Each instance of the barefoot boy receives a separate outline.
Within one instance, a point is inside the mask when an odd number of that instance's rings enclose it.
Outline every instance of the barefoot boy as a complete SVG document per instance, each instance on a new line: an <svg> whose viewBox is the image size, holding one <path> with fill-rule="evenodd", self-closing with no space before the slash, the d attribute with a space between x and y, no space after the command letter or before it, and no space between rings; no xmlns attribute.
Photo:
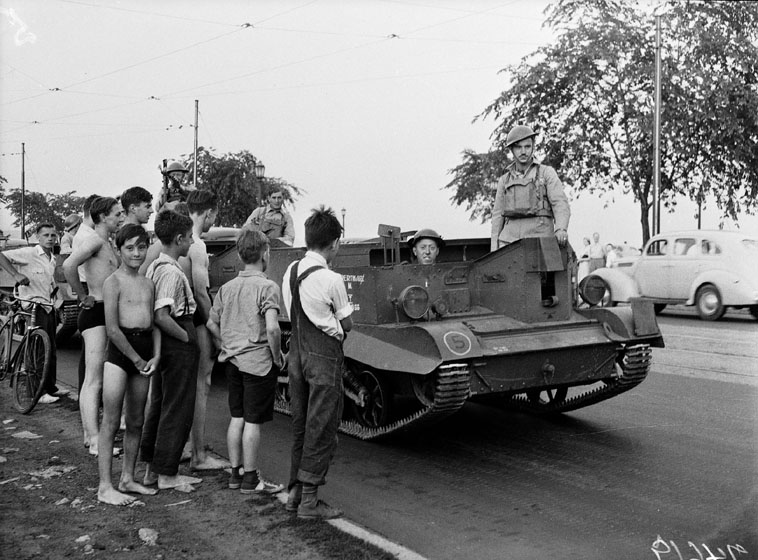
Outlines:
<svg viewBox="0 0 758 560"><path fill-rule="evenodd" d="M154 321L162 333L160 366L152 380L151 393L140 449L142 460L148 463L144 481L147 486L157 482L159 489L179 488L186 491L193 491L191 484L200 483L202 479L177 474L183 447L189 435L194 411L198 360L197 338L193 322L196 305L189 282L178 262L179 257L186 256L193 241L192 219L171 210L163 210L155 219L154 230L162 245L162 253L147 269L146 277L152 280L155 286Z"/></svg>
<svg viewBox="0 0 758 560"><path fill-rule="evenodd" d="M150 377L156 369L159 362L161 343L160 329L153 328L154 283L137 272L145 258L149 240L147 232L140 225L126 224L115 236L116 249L121 259L121 266L103 283L103 296L108 343L103 374L103 417L99 434L99 476L98 501L114 505L128 505L136 500L125 492L147 495L154 495L157 490L147 488L133 479L143 424L145 406ZM116 491L112 484L112 455L114 436L119 426L122 402L126 403L125 419L124 454L121 478Z"/></svg>
<svg viewBox="0 0 758 560"><path fill-rule="evenodd" d="M241 493L262 493L273 494L282 490L284 486L264 481L257 469L263 423L272 421L274 398L278 374L283 365L278 318L280 303L280 290L276 283L268 279L264 274L269 260L269 240L262 232L243 229L237 241L237 250L245 267L236 278L223 285L216 296L210 314L207 327L221 349L219 360L226 363L231 419L227 434L228 451L232 469L228 485L231 489L240 489ZM240 466L244 466L244 476L239 475Z"/></svg>

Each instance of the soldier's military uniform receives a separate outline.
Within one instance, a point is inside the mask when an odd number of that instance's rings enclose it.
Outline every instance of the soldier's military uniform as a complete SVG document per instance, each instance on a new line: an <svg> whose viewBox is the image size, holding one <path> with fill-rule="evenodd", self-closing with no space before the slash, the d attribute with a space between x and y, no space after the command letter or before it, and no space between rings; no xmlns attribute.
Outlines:
<svg viewBox="0 0 758 560"><path fill-rule="evenodd" d="M526 237L553 236L556 231L561 230L567 231L570 215L569 204L561 182L553 168L533 161L523 175L515 171L515 163L508 167L508 171L498 179L495 201L492 214L492 250Z"/></svg>
<svg viewBox="0 0 758 560"><path fill-rule="evenodd" d="M562 184L555 170L551 167L531 160L524 171L520 172L515 161L507 168L506 173L497 180L496 195L492 213L491 247L492 251L522 238L556 236L561 244L566 242L570 211L568 200L563 190ZM536 136L535 132L527 126L517 125L508 134L505 147L508 148L522 141Z"/></svg>
<svg viewBox="0 0 758 560"><path fill-rule="evenodd" d="M280 239L287 244L291 246L294 241L294 223L290 214L285 209L273 209L269 204L255 209L248 218L243 227L259 230L266 234L269 239Z"/></svg>

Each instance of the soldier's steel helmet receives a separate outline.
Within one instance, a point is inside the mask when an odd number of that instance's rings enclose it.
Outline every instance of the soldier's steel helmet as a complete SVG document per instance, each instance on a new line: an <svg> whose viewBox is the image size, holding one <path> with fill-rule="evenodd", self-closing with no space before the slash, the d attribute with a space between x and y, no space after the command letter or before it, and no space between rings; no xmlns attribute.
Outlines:
<svg viewBox="0 0 758 560"><path fill-rule="evenodd" d="M186 169L178 162L171 162L173 163L169 164L164 173L167 174L174 172L182 172L187 173L190 171Z"/></svg>
<svg viewBox="0 0 758 560"><path fill-rule="evenodd" d="M524 125L517 125L511 129L506 138L505 148L509 148L512 145L518 142L526 139L535 137L538 134L529 127Z"/></svg>
<svg viewBox="0 0 758 560"><path fill-rule="evenodd" d="M444 247L445 243L441 236L434 230L429 228L423 228L415 233L412 237L409 238L407 242L409 247L413 248L417 242L421 240L426 238L435 240L437 244L440 249Z"/></svg>

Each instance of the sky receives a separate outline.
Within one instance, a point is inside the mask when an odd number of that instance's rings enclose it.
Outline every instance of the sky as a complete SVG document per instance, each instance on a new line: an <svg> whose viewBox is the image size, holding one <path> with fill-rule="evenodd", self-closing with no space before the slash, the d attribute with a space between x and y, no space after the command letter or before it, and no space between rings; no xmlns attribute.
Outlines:
<svg viewBox="0 0 758 560"><path fill-rule="evenodd" d="M374 237L379 224L398 225L403 231L432 227L446 238L490 236L489 224L470 220L465 208L451 206L452 191L444 188L464 149L488 150L495 121L472 121L507 85L507 76L499 71L553 40L550 31L542 27L547 0L179 0L0 0L0 174L9 181L5 188L21 187L21 143L25 145L25 187L36 192L118 195L127 187L141 185L157 195L161 186L160 163L193 152L195 100L199 103L198 143L222 153L249 150L266 165L266 175L286 180L305 192L290 208L296 224L296 243L303 243L303 222L312 208L322 203L344 213L347 237ZM629 195L617 192L602 197L572 193L571 243L578 248L583 237L599 231L603 240L641 245L640 213ZM695 207L682 200L675 214L662 214L662 230L696 228ZM723 227L758 233L758 217L746 216ZM720 216L711 202L703 217L703 228L719 228ZM10 214L0 210L0 230L12 230Z"/></svg>

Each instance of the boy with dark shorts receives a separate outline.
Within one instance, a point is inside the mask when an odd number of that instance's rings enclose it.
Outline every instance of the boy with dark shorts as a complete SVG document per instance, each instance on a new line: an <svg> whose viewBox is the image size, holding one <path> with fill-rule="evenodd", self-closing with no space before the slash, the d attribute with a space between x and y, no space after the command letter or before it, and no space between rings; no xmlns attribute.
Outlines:
<svg viewBox="0 0 758 560"><path fill-rule="evenodd" d="M283 485L267 482L261 477L257 468L263 424L272 421L275 390L279 373L284 365L278 320L280 305L280 288L264 275L270 256L269 238L261 232L243 229L237 241L237 251L245 267L237 277L222 286L216 296L206 325L221 350L218 360L226 363L231 420L227 432L228 450L232 468L228 486L232 489L240 489L242 494L257 493L273 494L283 490ZM244 467L244 475L240 475L240 467Z"/></svg>
<svg viewBox="0 0 758 560"><path fill-rule="evenodd" d="M202 479L178 474L178 470L183 447L190 433L194 409L198 359L197 338L193 321L196 305L189 282L178 261L179 257L186 256L193 241L192 219L171 210L164 210L157 216L154 226L155 233L162 244L162 253L148 267L146 275L155 285L154 322L161 332L161 363L152 380L150 398L140 448L141 459L148 464L143 483L148 486L157 483L159 489L177 488L183 491L194 491L192 484L201 483Z"/></svg>
<svg viewBox="0 0 758 560"><path fill-rule="evenodd" d="M157 491L146 487L133 480L140 442L150 378L158 366L161 346L161 331L153 327L154 286L152 281L139 274L139 267L144 262L149 240L147 232L139 225L127 224L115 235L115 243L122 265L103 283L103 296L108 343L103 373L103 417L99 433L99 475L98 500L111 505L128 505L136 500L127 493L154 495ZM119 426L123 401L126 403L125 419L124 454L121 478L116 491L112 484L112 453L115 434Z"/></svg>
<svg viewBox="0 0 758 560"><path fill-rule="evenodd" d="M339 251L342 228L333 211L322 206L314 211L305 223L305 236L308 251L302 259L291 264L283 278L283 297L292 325L292 333L288 358L288 373L292 415L293 437L289 491L286 509L297 513L299 518L314 519L327 519L341 516L342 512L318 499L318 487L326 483L326 475L337 446L337 434L342 412L344 355L342 346L346 332L352 329L352 306L349 301L342 276L328 268Z"/></svg>

